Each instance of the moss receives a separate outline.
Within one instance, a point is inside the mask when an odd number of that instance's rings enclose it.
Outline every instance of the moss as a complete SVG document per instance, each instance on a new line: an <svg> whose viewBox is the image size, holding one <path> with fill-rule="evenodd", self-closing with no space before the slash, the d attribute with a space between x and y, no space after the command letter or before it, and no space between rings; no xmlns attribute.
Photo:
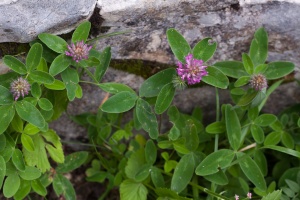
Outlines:
<svg viewBox="0 0 300 200"><path fill-rule="evenodd" d="M133 59L113 59L112 61L111 59L110 67L120 70L125 71L129 73L135 74L141 76L146 79L156 73L160 71L171 67L176 67L173 65L165 64L152 61L141 60Z"/></svg>
<svg viewBox="0 0 300 200"><path fill-rule="evenodd" d="M28 43L19 43L7 42L5 43L0 43L0 58L1 58L5 55L18 55L27 53L29 51L30 47Z"/></svg>

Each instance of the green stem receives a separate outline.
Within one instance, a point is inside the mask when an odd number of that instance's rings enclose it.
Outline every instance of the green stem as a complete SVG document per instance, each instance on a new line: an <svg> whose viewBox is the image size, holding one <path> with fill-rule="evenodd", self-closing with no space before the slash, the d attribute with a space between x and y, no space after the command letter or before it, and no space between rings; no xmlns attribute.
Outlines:
<svg viewBox="0 0 300 200"><path fill-rule="evenodd" d="M231 199L218 194L208 189L198 185L191 182L188 184L190 185L197 188L202 191L212 196L219 198L223 200L231 200Z"/></svg>
<svg viewBox="0 0 300 200"><path fill-rule="evenodd" d="M199 191L197 187L192 186L193 195L193 199L199 199ZM198 185L198 177L196 176L194 176L192 180L193 183L197 185Z"/></svg>
<svg viewBox="0 0 300 200"><path fill-rule="evenodd" d="M230 200L232 199L223 196L212 191L208 189L198 185L198 183L189 182L188 184L196 188L205 193L217 198L220 198L220 200ZM161 172L162 173L168 176L172 177L172 174L164 171L165 170L163 170L159 168L158 168Z"/></svg>
<svg viewBox="0 0 300 200"><path fill-rule="evenodd" d="M219 93L217 88L215 88L216 100L216 122L220 120L220 104ZM214 151L214 152L218 151L219 141L219 134L216 134L215 136ZM216 185L213 183L211 183L211 189L214 193L216 190ZM213 197L212 197L212 200L215 198Z"/></svg>
<svg viewBox="0 0 300 200"><path fill-rule="evenodd" d="M84 81L82 80L79 82L83 83L90 84L98 86L100 84L98 83L91 82L89 81Z"/></svg>
<svg viewBox="0 0 300 200"><path fill-rule="evenodd" d="M220 106L219 97L219 93L217 88L215 88L216 96L216 122L220 120ZM215 153L218 149L219 134L216 134L215 138L215 142L214 151Z"/></svg>
<svg viewBox="0 0 300 200"><path fill-rule="evenodd" d="M98 85L99 83L92 73L86 68L84 68L86 73L91 77L89 78L93 78L92 79L95 83L93 84L97 83Z"/></svg>

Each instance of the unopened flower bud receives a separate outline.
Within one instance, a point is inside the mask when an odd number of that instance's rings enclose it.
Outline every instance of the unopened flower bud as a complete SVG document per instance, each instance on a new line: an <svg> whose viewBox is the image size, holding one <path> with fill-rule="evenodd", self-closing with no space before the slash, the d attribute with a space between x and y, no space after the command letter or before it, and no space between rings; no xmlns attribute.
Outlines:
<svg viewBox="0 0 300 200"><path fill-rule="evenodd" d="M265 76L261 74L256 74L258 75L253 75L250 81L250 86L254 89L258 91L262 91L263 89L268 87L267 82L267 80Z"/></svg>
<svg viewBox="0 0 300 200"><path fill-rule="evenodd" d="M28 93L30 90L30 85L27 80L22 78L23 77L19 77L19 78L11 83L10 91L11 91L14 97L14 99L16 102L21 95L22 95L23 99L25 95L28 95Z"/></svg>

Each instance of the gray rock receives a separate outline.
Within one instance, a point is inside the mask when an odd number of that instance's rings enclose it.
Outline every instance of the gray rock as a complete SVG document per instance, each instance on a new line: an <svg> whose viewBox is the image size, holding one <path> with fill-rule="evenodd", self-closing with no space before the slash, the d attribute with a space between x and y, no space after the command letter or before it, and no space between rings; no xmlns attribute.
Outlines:
<svg viewBox="0 0 300 200"><path fill-rule="evenodd" d="M300 0L277 1L237 0L228 0L224 1L210 0L196 1L190 0L148 1L144 0L138 1L123 1L125 2L103 0L98 3L101 7L101 15L105 20L103 24L110 32L125 30L131 30L131 33L99 41L98 47L109 45L113 47L113 57L120 59L139 59L157 61L163 63L175 63L175 59L172 54L166 38L166 30L169 28L175 28L186 37L187 41L193 46L201 39L206 37L210 37L218 43L217 52L210 63L220 60L234 59L241 60L241 53L248 52L251 40L256 29L263 26L268 31L269 37L269 54L268 61L281 60L287 60L295 63L299 72L300 68L300 11ZM161 4L153 2L160 2Z"/></svg>
<svg viewBox="0 0 300 200"><path fill-rule="evenodd" d="M22 43L29 42L35 39L39 33L46 32L56 34L68 33L79 25L83 21L89 18L92 14L96 4L96 0L79 0L75 1L65 0L3 0L0 3L0 42L18 42Z"/></svg>

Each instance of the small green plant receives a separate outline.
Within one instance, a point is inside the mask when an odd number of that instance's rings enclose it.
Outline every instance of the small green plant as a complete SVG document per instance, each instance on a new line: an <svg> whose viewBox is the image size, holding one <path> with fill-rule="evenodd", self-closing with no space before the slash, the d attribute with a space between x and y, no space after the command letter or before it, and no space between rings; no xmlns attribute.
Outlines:
<svg viewBox="0 0 300 200"><path fill-rule="evenodd" d="M12 71L0 77L0 185L6 198L23 199L32 192L46 197L48 186L52 185L56 194L67 199L76 199L76 193L71 182L63 176L86 163L86 181L102 183L106 190L98 199L105 199L113 188L119 188L121 200L169 199L252 199L275 200L292 198L297 200L299 193L299 177L299 172L300 145L299 136L300 132L299 105L283 111L279 116L261 112L271 94L283 82L282 78L294 71L294 64L286 61L266 62L268 54L268 36L263 27L257 30L252 41L249 52L242 55L242 61L221 61L209 66L207 62L215 53L218 44L210 42L211 38L205 38L191 48L183 36L174 29L168 29L167 34L168 42L178 62L178 67L163 70L147 79L137 92L126 85L118 83L100 83L110 63L111 55L109 46L99 53L89 44L88 37L91 24L85 21L74 31L70 45L60 37L45 33L40 34L37 41L32 42L25 63L12 56L4 56L3 61ZM112 95L101 106L96 114L86 113L76 116L71 116L72 120L87 128L87 133L91 146L90 151L81 151L65 156L59 135L47 126L51 121L57 120L66 109L68 102L82 97L83 93L80 83L93 84ZM172 104L176 91L201 82L216 88L216 121L205 125L202 120L206 115L197 105L191 114L185 114ZM232 98L232 104L220 105L218 90L227 88ZM165 113L171 125L168 130L161 131L157 117ZM123 124L122 112L133 111L132 119ZM82 74L87 74L92 81L81 81ZM49 161L50 157L54 162Z"/></svg>

